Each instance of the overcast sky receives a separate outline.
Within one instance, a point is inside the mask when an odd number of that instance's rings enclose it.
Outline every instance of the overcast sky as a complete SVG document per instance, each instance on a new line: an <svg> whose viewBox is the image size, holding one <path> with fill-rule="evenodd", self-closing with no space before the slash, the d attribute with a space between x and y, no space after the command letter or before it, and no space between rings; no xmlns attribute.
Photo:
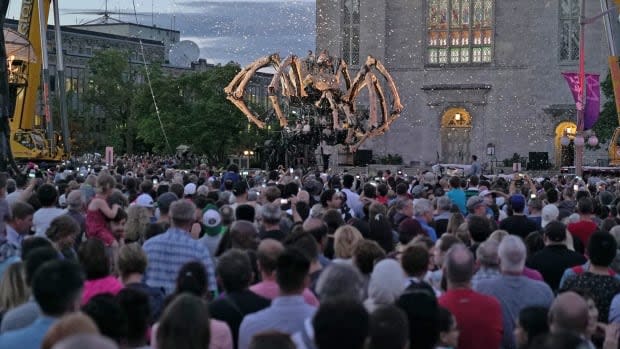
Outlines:
<svg viewBox="0 0 620 349"><path fill-rule="evenodd" d="M135 0L136 12L143 15L138 16L139 23L149 25L153 23L158 26L169 28L174 24L175 29L180 31L182 40L191 40L197 43L201 50L201 57L206 58L209 63L225 63L232 60L244 65L264 55L278 51L283 57L293 52L303 56L310 49L315 50L315 0L221 0L217 1L161 0ZM106 5L105 0L64 0L60 2L61 16L61 24L68 25L83 23L96 18L99 15L77 14L69 14L74 12L98 10L103 11ZM133 13L132 0L109 0L107 5L110 12L119 11ZM8 18L17 18L22 0L11 0ZM135 15L121 17L126 21L135 22ZM50 13L50 23L53 23L53 17Z"/></svg>

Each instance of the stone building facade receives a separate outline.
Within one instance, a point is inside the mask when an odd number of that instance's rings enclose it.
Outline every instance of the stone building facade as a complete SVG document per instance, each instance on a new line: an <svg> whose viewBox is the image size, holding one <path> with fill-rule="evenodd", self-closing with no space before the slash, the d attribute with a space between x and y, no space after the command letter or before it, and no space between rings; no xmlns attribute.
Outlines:
<svg viewBox="0 0 620 349"><path fill-rule="evenodd" d="M394 78L400 90L404 111L387 134L365 143L364 148L372 149L378 157L389 153L402 155L406 163L468 163L471 155L477 154L484 162L511 158L515 152L526 158L530 152L546 153L551 165L559 166L570 161L571 148L561 146L559 141L562 134L572 135L576 115L573 98L561 73L578 70L579 14L581 1L573 0L317 0L316 14L317 38L317 51L325 49L346 59L354 73L370 54L383 62ZM607 76L608 45L602 19L586 26L586 72L601 74L601 81ZM601 13L599 1L587 1L586 18ZM494 150L493 155L488 149L491 144ZM591 156L589 163L595 161L596 156Z"/></svg>

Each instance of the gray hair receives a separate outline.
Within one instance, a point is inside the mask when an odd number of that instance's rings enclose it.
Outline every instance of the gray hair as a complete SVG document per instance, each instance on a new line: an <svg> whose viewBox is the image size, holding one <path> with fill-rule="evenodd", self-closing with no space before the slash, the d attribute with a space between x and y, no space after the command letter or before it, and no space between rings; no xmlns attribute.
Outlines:
<svg viewBox="0 0 620 349"><path fill-rule="evenodd" d="M479 246L476 251L477 260L484 266L492 266L497 267L499 263L498 248L499 244L496 240L490 239L485 240L487 241L482 242Z"/></svg>
<svg viewBox="0 0 620 349"><path fill-rule="evenodd" d="M498 248L498 253L500 261L500 269L504 272L511 272L520 273L524 270L526 255L526 246L520 237L513 235L509 235L502 240Z"/></svg>
<svg viewBox="0 0 620 349"><path fill-rule="evenodd" d="M269 203L261 206L260 210L260 214L263 221L272 224L276 224L280 221L282 217L282 213L281 209L279 205L274 203Z"/></svg>
<svg viewBox="0 0 620 349"><path fill-rule="evenodd" d="M394 209L398 211L399 211L406 207L409 202L411 202L411 200L402 198L397 198L399 199L396 199L393 205Z"/></svg>
<svg viewBox="0 0 620 349"><path fill-rule="evenodd" d="M173 225L177 227L186 225L193 222L196 217L196 207L194 203L190 201L186 200L178 200L171 204L169 212Z"/></svg>
<svg viewBox="0 0 620 349"><path fill-rule="evenodd" d="M317 293L321 303L336 298L345 298L363 301L364 295L364 282L361 274L357 269L350 265L338 262L333 262L321 273L317 281L316 288Z"/></svg>
<svg viewBox="0 0 620 349"><path fill-rule="evenodd" d="M414 202L414 215L417 216L421 216L426 213L431 212L433 212L433 208L431 203L429 200L425 199L419 199Z"/></svg>
<svg viewBox="0 0 620 349"><path fill-rule="evenodd" d="M450 198L446 196L442 196L437 199L437 206L438 210L447 211L449 211L450 210L452 206L452 202Z"/></svg>

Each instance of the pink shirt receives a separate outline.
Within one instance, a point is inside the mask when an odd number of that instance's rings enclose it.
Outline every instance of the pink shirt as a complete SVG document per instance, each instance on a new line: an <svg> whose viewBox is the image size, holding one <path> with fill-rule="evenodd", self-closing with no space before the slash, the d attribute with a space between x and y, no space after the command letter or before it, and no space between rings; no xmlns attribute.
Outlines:
<svg viewBox="0 0 620 349"><path fill-rule="evenodd" d="M538 281L544 281L544 280L541 273L534 269L529 269L531 268L524 267L524 269L522 275L527 277L530 279Z"/></svg>
<svg viewBox="0 0 620 349"><path fill-rule="evenodd" d="M262 297L272 300L281 295L279 287L275 281L263 281L250 287L250 291L251 291ZM302 296L307 304L317 307L319 306L319 300L310 290L306 288L303 292Z"/></svg>
<svg viewBox="0 0 620 349"><path fill-rule="evenodd" d="M231 331L229 327L225 322L214 319L210 319L210 341L208 349L233 349L233 344L232 335ZM151 339L151 348L157 349L157 334L159 323L157 323L152 326Z"/></svg>
<svg viewBox="0 0 620 349"><path fill-rule="evenodd" d="M115 295L119 293L123 286L118 280L118 279L112 276L108 276L103 278L92 280L87 280L84 285L84 288L82 296L81 305L85 305L91 298L99 294L108 293Z"/></svg>

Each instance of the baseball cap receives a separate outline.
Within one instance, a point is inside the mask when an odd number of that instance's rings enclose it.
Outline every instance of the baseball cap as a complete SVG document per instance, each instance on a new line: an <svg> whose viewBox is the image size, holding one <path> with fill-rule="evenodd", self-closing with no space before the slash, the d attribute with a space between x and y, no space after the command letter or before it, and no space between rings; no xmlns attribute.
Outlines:
<svg viewBox="0 0 620 349"><path fill-rule="evenodd" d="M145 193L138 196L135 202L136 205L149 208L153 208L154 206L154 201L152 197L148 194Z"/></svg>
<svg viewBox="0 0 620 349"><path fill-rule="evenodd" d="M196 192L196 185L193 183L188 183L184 188L184 195L186 196L190 195L194 195Z"/></svg>
<svg viewBox="0 0 620 349"><path fill-rule="evenodd" d="M552 204L548 204L543 207L541 215L542 217L541 222L541 226L544 228L548 224L553 221L557 221L559 214L559 210L556 206Z"/></svg>
<svg viewBox="0 0 620 349"><path fill-rule="evenodd" d="M167 211L172 203L178 200L178 199L177 195L171 192L167 192L160 195L157 200L157 205L160 209L161 210Z"/></svg>
<svg viewBox="0 0 620 349"><path fill-rule="evenodd" d="M520 211L524 210L525 204L525 198L523 195L519 194L514 194L509 198L509 202L513 210Z"/></svg>
<svg viewBox="0 0 620 349"><path fill-rule="evenodd" d="M205 227L207 235L213 236L221 232L221 226L222 218L216 206L209 203L205 208L202 219L202 221Z"/></svg>
<svg viewBox="0 0 620 349"><path fill-rule="evenodd" d="M472 211L478 206L485 203L483 197L479 196L474 196L469 198L466 205L468 210Z"/></svg>

